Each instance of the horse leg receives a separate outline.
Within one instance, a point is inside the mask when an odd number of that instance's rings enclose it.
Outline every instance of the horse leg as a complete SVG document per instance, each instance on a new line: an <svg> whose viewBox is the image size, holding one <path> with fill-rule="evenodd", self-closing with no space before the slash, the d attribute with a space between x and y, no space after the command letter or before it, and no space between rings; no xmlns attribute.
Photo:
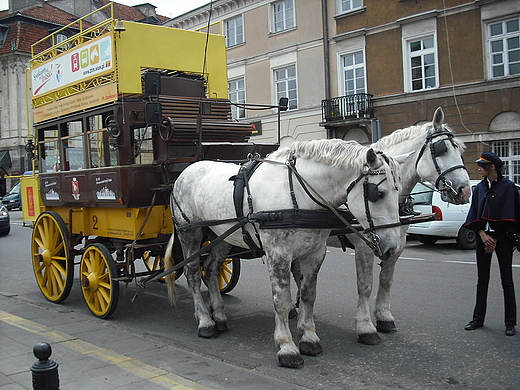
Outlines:
<svg viewBox="0 0 520 390"><path fill-rule="evenodd" d="M277 355L280 366L292 368L298 368L304 364L299 351L294 342L289 327L289 313L292 307L292 303L290 289L290 265L291 261L286 254L278 253L274 255L272 254L266 254L266 260L270 276L272 291L273 302L275 311L275 327L274 338L275 344L278 349Z"/></svg>
<svg viewBox="0 0 520 390"><path fill-rule="evenodd" d="M380 343L380 338L372 321L370 311L370 297L372 292L373 282L373 270L374 256L370 248L356 239L355 244L355 253L357 280L358 296L358 302L356 314L356 330L358 337L358 342L368 345L376 345Z"/></svg>
<svg viewBox="0 0 520 390"><path fill-rule="evenodd" d="M296 300L289 314L289 319L296 318L298 315L297 308L299 307L300 299L300 293L301 289L302 277L300 266L300 263L298 259L295 259L291 264L291 272L297 288Z"/></svg>
<svg viewBox="0 0 520 390"><path fill-rule="evenodd" d="M184 266L184 271L188 285L191 291L194 303L194 314L198 324L198 336L204 338L211 338L219 336L214 322L211 317L210 312L203 299L200 288L201 284L201 277L200 260L198 257ZM200 229L197 229L184 232L178 236L182 246L184 254L187 258L195 252L200 249L200 245L202 241L202 233Z"/></svg>
<svg viewBox="0 0 520 390"><path fill-rule="evenodd" d="M326 246L324 246L300 261L300 265L303 278L302 277L300 296L300 312L298 318L298 328L300 336L299 347L301 354L312 356L316 356L322 353L323 349L316 331L313 313L313 308L316 297L317 278L319 270L324 260L326 252Z"/></svg>
<svg viewBox="0 0 520 390"><path fill-rule="evenodd" d="M382 262L379 278L379 285L375 303L374 313L376 320L376 327L379 332L389 333L393 333L397 331L394 318L391 313L390 308L390 292L393 282L393 278L396 262L400 254L399 252L386 261Z"/></svg>
<svg viewBox="0 0 520 390"><path fill-rule="evenodd" d="M393 278L395 267L397 260L405 248L406 242L406 227L401 228L401 241L400 250L396 251L390 258L382 263L379 278L379 285L375 303L374 313L378 331L386 333L392 333L397 331L395 320L390 311L390 292L393 282Z"/></svg>
<svg viewBox="0 0 520 390"><path fill-rule="evenodd" d="M205 279L208 287L210 303L210 308L212 313L212 317L216 325L217 331L220 333L227 332L228 328L227 324L227 320L224 309L224 301L223 301L218 282L222 265L231 248L229 244L222 242L213 249L204 263L205 275Z"/></svg>

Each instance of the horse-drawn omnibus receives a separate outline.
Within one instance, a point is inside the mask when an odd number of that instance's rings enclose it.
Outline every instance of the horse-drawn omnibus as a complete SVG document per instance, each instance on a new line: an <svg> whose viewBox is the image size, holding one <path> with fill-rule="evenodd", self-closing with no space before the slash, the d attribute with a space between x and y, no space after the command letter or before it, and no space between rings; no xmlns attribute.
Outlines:
<svg viewBox="0 0 520 390"><path fill-rule="evenodd" d="M36 281L45 298L56 303L64 301L70 293L74 277L74 266L79 263L79 279L84 299L91 312L97 317L108 318L117 306L120 282L128 283L136 278L152 274L163 267L162 260L168 239L173 229L169 200L169 186L186 166L195 161L207 159L242 160L248 153L264 155L276 148L277 144L256 144L249 141L253 126L231 120L231 102L227 99L227 75L225 40L223 36L118 20L112 17L96 25L88 24L92 13L74 22L33 45L29 76L33 113L34 133L28 137L27 151L34 156L33 175L21 178L24 221L33 225L31 254ZM222 271L222 292L230 291L236 283L239 272L239 258L229 258ZM80 32L58 43L56 39L61 31L75 28ZM133 261L143 259L146 271L138 271ZM112 3L95 12L114 12Z"/></svg>

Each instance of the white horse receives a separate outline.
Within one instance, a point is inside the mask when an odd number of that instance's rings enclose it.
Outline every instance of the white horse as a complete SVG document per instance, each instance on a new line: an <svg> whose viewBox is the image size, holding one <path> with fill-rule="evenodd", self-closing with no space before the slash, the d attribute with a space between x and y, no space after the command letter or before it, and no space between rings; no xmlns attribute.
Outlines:
<svg viewBox="0 0 520 390"><path fill-rule="evenodd" d="M395 156L409 155L401 164L400 170L401 182L401 194L400 199L401 205L405 202L415 186L420 179L428 181L445 194L448 201L455 204L466 203L471 193L469 177L463 164L462 155L465 147L463 143L455 138L450 128L444 124L444 114L440 106L435 112L432 122L395 131L370 146L375 149L382 151L388 156ZM388 333L396 332L395 320L390 311L390 294L396 262L405 247L407 225L403 225L400 232L400 248L387 260L380 264L379 286L375 303L374 311L377 327L373 323L371 319L369 302L372 291L374 256L365 244L352 234L348 234L348 238L354 246L357 273L358 301L356 319L356 330L359 342L370 345L379 344L380 338L377 331Z"/></svg>
<svg viewBox="0 0 520 390"><path fill-rule="evenodd" d="M351 212L364 228L395 224L398 220L398 192L395 177L398 166L393 159L387 160L372 150L356 143L339 140L314 140L305 142L296 142L289 148L281 148L258 166L248 181L243 210L244 214L281 210L322 210L327 203L335 208L347 201ZM271 281L275 316L275 328L274 337L280 366L296 368L304 363L299 353L316 356L323 351L316 333L313 314L316 291L317 274L326 254L326 241L331 228L300 228L289 227L257 230L257 222L245 225L257 245L262 246ZM193 164L184 170L174 184L171 205L185 259L199 249L207 230L199 222L212 221L210 229L218 237L233 225L230 220L237 216L233 201L233 182L229 179L237 174L238 168L235 164L207 161L202 161ZM227 330L227 321L217 279L223 261L232 246L247 248L241 231L235 231L212 249L204 263L211 307L206 306L200 291L201 279L199 257L185 265L185 274L193 297L199 336L209 338ZM290 288L290 264L297 259L301 262L301 302L298 323L300 338L299 349L293 341L289 326L289 313L292 307ZM384 260L401 251L400 228L394 225L376 230L379 256ZM165 257L165 267L171 267L172 234ZM173 299L173 278L167 278L169 293ZM216 220L228 223L213 224Z"/></svg>

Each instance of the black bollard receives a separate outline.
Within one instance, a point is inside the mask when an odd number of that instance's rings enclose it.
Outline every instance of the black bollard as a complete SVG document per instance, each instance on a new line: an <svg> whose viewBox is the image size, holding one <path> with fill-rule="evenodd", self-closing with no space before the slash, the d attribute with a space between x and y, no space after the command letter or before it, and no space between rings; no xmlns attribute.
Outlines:
<svg viewBox="0 0 520 390"><path fill-rule="evenodd" d="M47 359L51 356L52 350L51 346L47 343L39 343L34 346L33 351L35 357L39 359L39 361L33 364L31 368L32 374L33 390L59 390L58 364L52 360Z"/></svg>

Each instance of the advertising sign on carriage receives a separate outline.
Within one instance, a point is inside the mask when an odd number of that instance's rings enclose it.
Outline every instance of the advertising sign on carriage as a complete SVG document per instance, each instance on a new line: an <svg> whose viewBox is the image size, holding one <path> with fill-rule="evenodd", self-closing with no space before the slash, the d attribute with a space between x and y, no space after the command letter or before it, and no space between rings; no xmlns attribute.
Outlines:
<svg viewBox="0 0 520 390"><path fill-rule="evenodd" d="M70 50L56 57L52 60L31 68L31 74L32 96L34 98L42 96L46 94L110 72L114 70L113 37L111 33L107 33L80 46L74 50Z"/></svg>

